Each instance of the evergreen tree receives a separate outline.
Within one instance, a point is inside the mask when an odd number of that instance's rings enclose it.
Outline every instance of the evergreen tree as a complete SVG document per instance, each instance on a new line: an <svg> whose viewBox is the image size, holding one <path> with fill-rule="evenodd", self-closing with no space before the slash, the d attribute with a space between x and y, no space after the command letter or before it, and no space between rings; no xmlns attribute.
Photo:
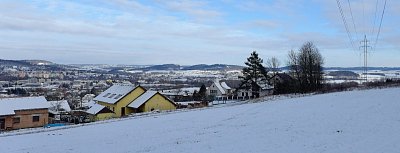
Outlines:
<svg viewBox="0 0 400 153"><path fill-rule="evenodd" d="M207 90L205 85L203 83L201 87L200 88L200 89L198 93L198 96L200 100L205 101L206 99L206 95L207 97L206 92Z"/></svg>
<svg viewBox="0 0 400 153"><path fill-rule="evenodd" d="M197 90L194 90L192 97L192 100L197 101L199 99L198 96Z"/></svg>
<svg viewBox="0 0 400 153"><path fill-rule="evenodd" d="M241 82L240 88L245 88L243 89L251 90L253 96L259 97L260 84L261 85L269 82L270 77L268 75L268 70L262 65L263 61L258 55L257 51L253 51L250 56L245 63L246 67L242 69L243 76L239 76L242 80L242 84Z"/></svg>

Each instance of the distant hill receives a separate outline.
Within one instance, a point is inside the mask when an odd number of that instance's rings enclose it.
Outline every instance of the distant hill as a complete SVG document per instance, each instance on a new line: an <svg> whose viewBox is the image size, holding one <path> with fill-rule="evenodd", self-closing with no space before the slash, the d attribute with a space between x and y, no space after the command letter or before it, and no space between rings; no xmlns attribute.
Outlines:
<svg viewBox="0 0 400 153"><path fill-rule="evenodd" d="M27 67L33 70L43 70L56 71L60 71L73 67L71 66L65 65L53 63L53 62L42 60L8 60L0 59L0 66L5 67L3 66L8 66Z"/></svg>
<svg viewBox="0 0 400 153"><path fill-rule="evenodd" d="M364 69L364 67L323 67L324 71L363 71ZM389 71L393 71L397 70L400 71L400 67L368 67L369 72L370 71L372 70ZM284 70L289 70L289 67L285 66L287 67L282 67L279 69Z"/></svg>
<svg viewBox="0 0 400 153"><path fill-rule="evenodd" d="M175 64L164 64L162 65L155 65L142 68L139 68L139 70L148 71L155 71L160 70L167 71L186 70L239 70L243 68L242 66L233 65L219 64L211 64L213 65L202 64L187 66L183 66Z"/></svg>
<svg viewBox="0 0 400 153"><path fill-rule="evenodd" d="M151 71L162 70L169 71L180 70L181 68L181 66L180 65L172 64L165 64L161 65L155 65L143 68L140 68L140 70L147 71Z"/></svg>
<svg viewBox="0 0 400 153"><path fill-rule="evenodd" d="M359 77L359 74L355 73L351 71L332 71L327 74L331 76L335 76L339 77L337 76L353 77Z"/></svg>
<svg viewBox="0 0 400 153"><path fill-rule="evenodd" d="M324 67L325 72L326 71L331 70L348 71L360 71L364 70L364 67ZM400 67L368 67L368 70L374 70L387 71L400 70Z"/></svg>
<svg viewBox="0 0 400 153"><path fill-rule="evenodd" d="M242 66L234 65L218 64L207 65L205 64L200 64L198 65L187 66L182 69L184 70L240 70L244 67Z"/></svg>
<svg viewBox="0 0 400 153"><path fill-rule="evenodd" d="M32 64L28 62L24 61L16 60L6 60L0 59L0 65L3 66L32 66Z"/></svg>
<svg viewBox="0 0 400 153"><path fill-rule="evenodd" d="M54 65L54 63L49 61L43 60L21 60L21 61L29 63L33 65Z"/></svg>

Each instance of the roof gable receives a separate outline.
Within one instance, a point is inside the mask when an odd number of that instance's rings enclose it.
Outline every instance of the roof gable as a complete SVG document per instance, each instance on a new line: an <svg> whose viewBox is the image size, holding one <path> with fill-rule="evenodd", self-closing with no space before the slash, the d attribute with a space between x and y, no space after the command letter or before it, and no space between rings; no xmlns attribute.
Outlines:
<svg viewBox="0 0 400 153"><path fill-rule="evenodd" d="M216 80L215 82L214 80L214 84L221 93L222 94L226 94L225 90L224 90L219 81L220 80Z"/></svg>
<svg viewBox="0 0 400 153"><path fill-rule="evenodd" d="M129 104L128 106L134 108L138 108L155 96L158 95L162 96L164 98L168 101L175 106L177 105L168 98L162 94L156 91L147 91L144 93L136 99Z"/></svg>
<svg viewBox="0 0 400 153"><path fill-rule="evenodd" d="M150 99L159 92L156 91L147 91L134 100L128 105L129 107L138 108Z"/></svg>

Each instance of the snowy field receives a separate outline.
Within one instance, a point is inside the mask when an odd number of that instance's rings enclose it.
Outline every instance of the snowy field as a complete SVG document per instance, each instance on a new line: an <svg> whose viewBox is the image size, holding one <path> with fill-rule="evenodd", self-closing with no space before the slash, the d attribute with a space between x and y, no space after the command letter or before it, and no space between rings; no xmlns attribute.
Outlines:
<svg viewBox="0 0 400 153"><path fill-rule="evenodd" d="M363 153L394 153L400 151L400 88L393 88L389 89L356 91L309 96L305 97L248 104L163 115L125 120L102 124L91 125L55 131L5 137L0 137L0 153L9 153L104 153L108 152L123 153L144 153L148 152L167 153L207 153L211 152L218 153L292 153L296 152L307 153L338 153L342 152Z"/></svg>

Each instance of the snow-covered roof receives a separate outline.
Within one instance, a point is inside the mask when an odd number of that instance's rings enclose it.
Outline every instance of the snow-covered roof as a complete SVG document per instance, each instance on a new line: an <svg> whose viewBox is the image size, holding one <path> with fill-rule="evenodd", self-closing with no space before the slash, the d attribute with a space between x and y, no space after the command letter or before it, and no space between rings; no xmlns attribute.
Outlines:
<svg viewBox="0 0 400 153"><path fill-rule="evenodd" d="M147 91L144 93L139 97L135 99L132 103L128 105L129 107L138 108L148 100L156 94L159 92L156 91Z"/></svg>
<svg viewBox="0 0 400 153"><path fill-rule="evenodd" d="M136 88L134 85L128 84L115 84L103 92L93 99L93 100L98 101L109 103L113 104L121 99L125 96L130 92Z"/></svg>
<svg viewBox="0 0 400 153"><path fill-rule="evenodd" d="M58 105L59 104L61 109L64 109L61 111L67 111L67 112L71 111L70 105L68 104L67 100L63 100L59 101L49 101L50 105L49 109L52 111L59 111L61 110L57 110L56 105Z"/></svg>
<svg viewBox="0 0 400 153"><path fill-rule="evenodd" d="M230 87L225 83L227 82L221 82L221 86L227 90L230 90L232 88Z"/></svg>
<svg viewBox="0 0 400 153"><path fill-rule="evenodd" d="M225 90L224 90L219 81L220 80L218 80L214 81L214 83L215 85L222 94L226 94Z"/></svg>
<svg viewBox="0 0 400 153"><path fill-rule="evenodd" d="M12 98L0 99L0 115L10 115L15 114L14 110L21 110L36 109L40 109L47 108L51 107L50 102L49 104L45 98L46 97L41 96L39 97L28 97L16 98Z"/></svg>
<svg viewBox="0 0 400 153"><path fill-rule="evenodd" d="M96 114L104 108L105 107L101 105L96 103L96 102L92 100L92 101L89 102L89 107L90 107L86 112L90 114Z"/></svg>

